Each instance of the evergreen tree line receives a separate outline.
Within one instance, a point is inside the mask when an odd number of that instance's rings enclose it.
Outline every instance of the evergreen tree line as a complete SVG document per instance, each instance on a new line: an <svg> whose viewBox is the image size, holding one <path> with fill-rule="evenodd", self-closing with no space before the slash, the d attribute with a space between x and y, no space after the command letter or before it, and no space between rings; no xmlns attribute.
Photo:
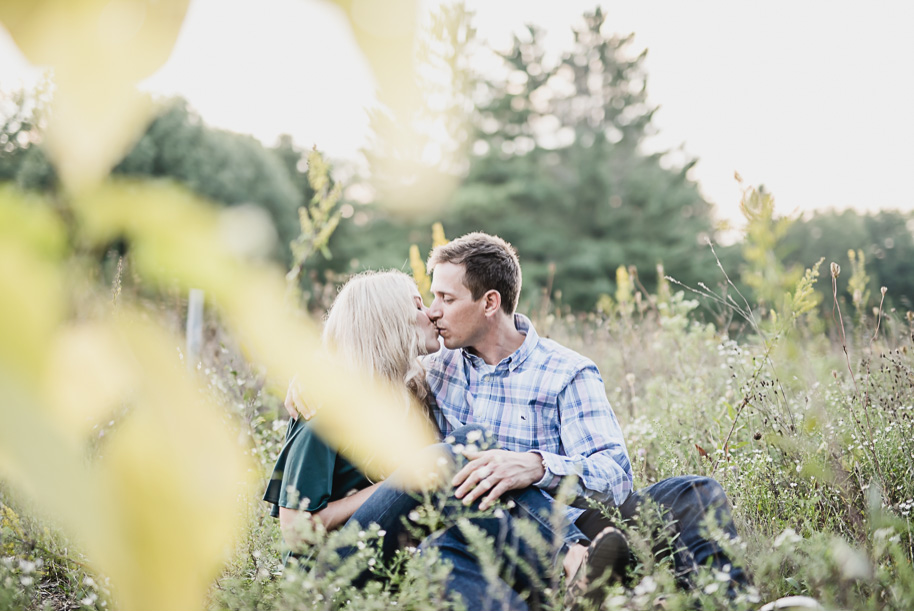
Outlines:
<svg viewBox="0 0 914 612"><path fill-rule="evenodd" d="M497 75L473 73L470 57L486 49L475 37L471 15L460 7L444 7L420 48L423 62L437 71L437 95L421 117L393 117L381 110L372 111L373 139L365 153L370 171L364 181L374 195L371 202L340 201L348 211L329 243L330 259L318 255L305 262L302 283L323 283L327 276L383 267L408 269L408 245L430 248L432 223L441 221L449 237L477 230L499 234L519 248L525 275L524 303L532 306L546 288L559 303L577 311L593 310L601 295L614 293L618 266L634 266L640 283L650 292L656 288L658 264L672 277L688 285L715 285L723 279L707 241L718 241L712 209L688 174L697 159L675 164L683 151L645 153L644 142L654 131L643 53L632 52L632 36L611 34L601 9L584 15L571 48L554 61L545 55L542 30L530 26L501 57L504 71ZM267 210L280 236L274 256L288 267L291 255L290 244L300 233L298 209L311 201L315 192L308 182L307 153L286 136L269 148L252 137L210 128L182 99L168 102L124 160L115 169L114 174L171 178L221 205L255 204ZM891 211L869 214L823 211L790 223L776 250L784 265L810 266L822 256L850 270L848 250L860 251L866 262L870 294L879 297L881 285L889 287L885 303L911 310L914 296L914 214ZM24 188L52 191L58 187L54 172L41 150L40 94L8 96L0 121L0 181L14 181ZM457 188L436 193L434 179L409 183L389 169L391 158L427 166L432 176L450 176ZM429 133L427 145L401 151L392 135L407 122L424 126ZM716 251L725 269L736 282L745 265L739 243ZM429 203L402 214L395 201L420 186L419 200ZM418 155L430 147L437 152L429 162ZM434 118L441 122L437 138L431 135ZM451 75L442 85L440 74Z"/></svg>

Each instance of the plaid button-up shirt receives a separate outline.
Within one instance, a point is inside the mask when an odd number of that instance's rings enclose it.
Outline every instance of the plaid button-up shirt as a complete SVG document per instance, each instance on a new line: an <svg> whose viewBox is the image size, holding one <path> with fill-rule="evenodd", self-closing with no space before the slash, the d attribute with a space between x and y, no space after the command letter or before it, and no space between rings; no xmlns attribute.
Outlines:
<svg viewBox="0 0 914 612"><path fill-rule="evenodd" d="M434 411L441 433L446 436L456 428L473 423L485 426L505 450L523 452L534 451L542 456L546 470L543 479L535 485L547 491L555 491L563 476L578 475L578 494L614 505L621 505L632 491L633 475L622 432L607 398L604 383L595 364L589 359L551 340L540 338L527 317L515 314L515 326L526 337L519 349L493 367L465 349L451 350L444 348L426 359L427 379L437 404ZM574 520L582 511L569 508L569 518Z"/></svg>

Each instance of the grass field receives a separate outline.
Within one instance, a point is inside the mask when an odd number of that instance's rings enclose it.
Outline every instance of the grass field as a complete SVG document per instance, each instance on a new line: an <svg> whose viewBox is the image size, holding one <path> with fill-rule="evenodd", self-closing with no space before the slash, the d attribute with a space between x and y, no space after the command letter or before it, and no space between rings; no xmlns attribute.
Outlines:
<svg viewBox="0 0 914 612"><path fill-rule="evenodd" d="M914 533L910 522L914 499L914 345L911 319L897 312L878 313L879 331L872 312L842 312L846 331L814 310L778 321L730 322L725 332L715 318L714 301L681 293L614 305L613 312L574 316L546 305L535 319L538 331L594 359L603 374L608 395L624 430L638 488L679 473L710 475L721 481L731 500L741 539L729 544L733 557L748 568L757 591L734 602L725 599L720 577L706 571L691 592L677 588L667 560L651 557L647 527L628 532L639 561L630 585L610 587L603 607L614 609L759 607L762 603L789 595L810 595L827 608L866 609L909 609L914 607ZM282 544L277 522L266 515L267 505L251 495L246 530L223 574L211 587L209 606L220 609L271 608L385 609L460 608L460 602L449 601L440 584L447 567L407 549L392 568L378 565L373 532L306 533L316 552L305 571L282 570ZM0 565L0 608L105 609L112 604L104 576L97 576L75 546L36 518L2 490L2 561ZM231 338L215 324L209 326L201 370L207 391L220 399L249 433L249 448L266 478L282 442L285 426L280 399L263 391L261 370L243 361ZM360 591L347 586L358 567L352 564L370 564L387 580ZM358 560L339 568L333 555L334 544L361 542ZM563 587L560 575L541 576L548 588L546 607L562 609ZM492 573L503 563L482 540L478 551ZM437 520L431 507L418 520L434 526Z"/></svg>

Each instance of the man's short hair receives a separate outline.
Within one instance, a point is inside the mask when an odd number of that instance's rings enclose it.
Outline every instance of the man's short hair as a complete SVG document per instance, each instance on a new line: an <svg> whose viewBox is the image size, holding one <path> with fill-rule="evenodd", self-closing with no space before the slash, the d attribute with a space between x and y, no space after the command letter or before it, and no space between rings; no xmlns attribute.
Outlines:
<svg viewBox="0 0 914 612"><path fill-rule="evenodd" d="M451 263L465 266L464 283L470 291L474 300L478 300L489 290L497 290L501 296L501 307L509 316L516 310L522 283L520 264L514 247L500 237L474 231L443 245L436 247L429 256L427 268L430 274L439 263Z"/></svg>

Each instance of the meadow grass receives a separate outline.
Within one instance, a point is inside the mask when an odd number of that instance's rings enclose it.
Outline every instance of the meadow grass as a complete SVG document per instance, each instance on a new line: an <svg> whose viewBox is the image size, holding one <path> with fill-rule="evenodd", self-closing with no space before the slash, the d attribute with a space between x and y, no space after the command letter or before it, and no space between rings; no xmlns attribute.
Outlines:
<svg viewBox="0 0 914 612"><path fill-rule="evenodd" d="M657 607L756 608L763 602L790 595L811 595L827 608L868 609L909 609L914 603L914 536L910 523L914 500L914 449L910 444L914 419L914 366L911 322L897 313L881 313L880 332L874 336L875 318L863 316L845 333L846 359L838 332L829 333L818 315L800 317L778 333L768 330L724 331L697 315L698 302L678 292L663 302L645 300L645 306L628 313L574 315L548 311L535 322L542 333L590 356L602 370L611 402L623 426L638 488L681 473L717 477L729 495L740 538L727 544L733 558L748 568L757 592L733 602L725 598L723 577L704 571L689 592L677 587L668 559L653 556L650 524L629 530L629 537L639 561L629 584L609 586L603 607L614 609L648 609ZM406 550L387 580L359 593L350 592L329 570L319 579L336 585L329 590L311 575L289 571L281 578L275 525L264 524L261 509L252 511L252 538L260 537L261 555L270 555L273 565L258 574L254 558L230 571L214 589L214 607L270 607L275 604L354 609L449 607L439 580L425 574L434 565ZM542 576L548 592L544 607L562 609L562 577ZM264 417L262 430L272 449L281 430ZM481 555L497 563L499 559L480 541ZM237 600L224 597L230 589Z"/></svg>
<svg viewBox="0 0 914 612"><path fill-rule="evenodd" d="M667 558L654 558L650 523L630 529L628 535L638 562L627 585L609 585L603 607L611 609L692 608L757 608L761 603L789 595L811 595L829 609L911 609L914 605L914 532L910 523L914 501L914 346L912 321L896 312L879 313L879 332L873 314L854 312L843 335L812 312L779 329L722 327L702 320L700 302L681 292L664 297L648 296L634 308L579 316L544 307L535 321L538 331L592 358L601 369L611 402L622 425L639 488L677 474L702 474L718 478L730 497L740 539L726 543L732 557L748 569L757 592L734 602L726 599L723 577L706 570L688 592L678 587ZM309 532L306 536L316 554L299 568L284 568L278 522L267 515L267 505L253 495L248 503L247 527L222 575L212 586L209 604L213 609L460 609L461 601L449 598L442 585L448 568L432 555L405 548L390 567L379 563L376 531ZM105 581L66 539L5 491L0 490L0 607L15 609L105 609L111 604ZM280 399L263 388L263 371L246 363L226 332L211 322L198 374L206 391L215 395L250 435L245 444L266 479L283 440L286 422ZM539 577L546 592L542 608L562 609L564 583L558 572ZM494 576L506 563L482 537L472 542ZM363 589L352 588L348 581L366 565L380 578ZM332 551L348 543L360 547L356 559L340 566ZM434 525L436 508L428 506L422 519Z"/></svg>

